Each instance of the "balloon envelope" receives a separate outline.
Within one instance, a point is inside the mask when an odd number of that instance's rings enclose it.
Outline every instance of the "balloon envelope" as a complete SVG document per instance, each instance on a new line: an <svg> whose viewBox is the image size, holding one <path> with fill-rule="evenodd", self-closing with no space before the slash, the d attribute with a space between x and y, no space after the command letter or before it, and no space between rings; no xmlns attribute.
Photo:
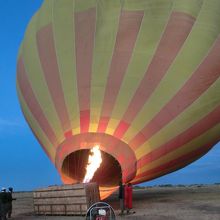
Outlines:
<svg viewBox="0 0 220 220"><path fill-rule="evenodd" d="M17 90L24 115L30 127L48 156L55 165L64 183L82 182L88 157L89 151L94 145L99 145L102 152L103 161L92 180L99 183L102 198L106 197L116 189L121 178L124 183L130 182L135 184L150 180L174 171L183 167L204 155L209 149L219 141L220 133L220 36L219 13L220 1L216 0L165 0L121 0L90 0L68 0L62 1L46 0L40 9L33 17L28 27L19 52L17 64Z"/></svg>

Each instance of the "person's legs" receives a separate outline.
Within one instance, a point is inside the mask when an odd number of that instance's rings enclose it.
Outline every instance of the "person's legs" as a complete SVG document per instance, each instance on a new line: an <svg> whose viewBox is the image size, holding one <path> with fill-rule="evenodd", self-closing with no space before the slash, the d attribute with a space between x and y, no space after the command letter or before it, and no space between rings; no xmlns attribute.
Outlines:
<svg viewBox="0 0 220 220"><path fill-rule="evenodd" d="M0 202L0 220L2 220L2 207Z"/></svg>
<svg viewBox="0 0 220 220"><path fill-rule="evenodd" d="M120 199L120 204L121 214L125 213L124 212L124 200L122 199Z"/></svg>
<svg viewBox="0 0 220 220"><path fill-rule="evenodd" d="M0 220L5 220L4 213L5 213L4 210L4 206L1 202L0 207Z"/></svg>
<svg viewBox="0 0 220 220"><path fill-rule="evenodd" d="M9 204L8 207L8 218L11 218L12 208L12 204Z"/></svg>
<svg viewBox="0 0 220 220"><path fill-rule="evenodd" d="M7 204L2 204L2 220L7 220L7 217L6 217L8 209L7 208Z"/></svg>

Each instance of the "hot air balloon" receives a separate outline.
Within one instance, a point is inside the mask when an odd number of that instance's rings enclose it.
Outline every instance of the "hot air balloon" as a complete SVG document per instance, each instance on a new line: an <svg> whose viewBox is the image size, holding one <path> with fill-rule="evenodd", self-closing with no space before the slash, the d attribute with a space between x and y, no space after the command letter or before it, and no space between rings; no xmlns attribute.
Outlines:
<svg viewBox="0 0 220 220"><path fill-rule="evenodd" d="M103 161L92 180L98 182L102 199L116 190L120 180L136 184L156 178L184 167L199 158L210 150L220 139L220 4L220 0L89 0L67 0L63 1L53 0L46 0L30 22L19 51L17 63L17 90L23 113L31 129L46 153L59 172L64 183L82 182L84 175L90 149L96 145L100 147Z"/></svg>

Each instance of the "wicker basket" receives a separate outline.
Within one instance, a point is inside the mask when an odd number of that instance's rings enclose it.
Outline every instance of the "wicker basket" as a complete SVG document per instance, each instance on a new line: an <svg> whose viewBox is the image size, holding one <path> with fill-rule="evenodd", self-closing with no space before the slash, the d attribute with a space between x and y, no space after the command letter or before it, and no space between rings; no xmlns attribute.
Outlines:
<svg viewBox="0 0 220 220"><path fill-rule="evenodd" d="M36 214L41 215L85 215L89 207L94 203L100 201L100 198L98 186L96 183L89 183L87 184L64 185L60 186L53 186L46 188L42 188L34 191L34 209Z"/></svg>

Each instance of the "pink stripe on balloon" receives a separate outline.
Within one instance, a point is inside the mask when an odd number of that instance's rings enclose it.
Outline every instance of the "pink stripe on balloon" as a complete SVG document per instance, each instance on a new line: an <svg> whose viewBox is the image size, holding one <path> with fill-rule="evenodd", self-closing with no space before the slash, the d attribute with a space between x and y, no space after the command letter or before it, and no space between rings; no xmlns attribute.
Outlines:
<svg viewBox="0 0 220 220"><path fill-rule="evenodd" d="M55 134L43 112L32 89L31 85L27 76L27 75L22 57L20 57L18 61L17 72L18 72L17 77L18 84L22 95L29 109L34 117L38 122L41 128L52 144L56 147L57 147L57 139Z"/></svg>
<svg viewBox="0 0 220 220"><path fill-rule="evenodd" d="M103 133L105 132L107 125L110 119L110 117L101 117L99 123L98 128L98 132Z"/></svg>
<svg viewBox="0 0 220 220"><path fill-rule="evenodd" d="M157 167L142 173L136 176L135 179L141 178L142 177L146 177L146 180L154 179L155 178L161 176L170 172L172 172L185 166L194 161L209 151L220 139L220 138L216 138L218 139L216 140L204 145L201 147L188 153L181 156L172 160ZM134 182L134 184L137 184L139 181ZM157 172L163 172L158 175ZM143 180L140 181L143 182Z"/></svg>
<svg viewBox="0 0 220 220"><path fill-rule="evenodd" d="M49 157L52 163L55 163L55 158L52 158L52 154L51 156L47 148L43 143L40 138L35 131L31 125L31 124L28 123L29 127L39 143L42 147L47 156ZM23 114L27 122L29 121L27 118L27 117L24 111L23 112L23 108L22 110Z"/></svg>
<svg viewBox="0 0 220 220"><path fill-rule="evenodd" d="M75 35L76 57L76 66L77 78L78 94L80 113L80 124L81 132L87 132L89 128L90 118L90 96L91 78L92 68L93 56L94 40L95 36L96 18L96 10L97 9L93 8L86 11L80 12L75 13Z"/></svg>
<svg viewBox="0 0 220 220"><path fill-rule="evenodd" d="M127 123L123 121L120 121L120 122L114 133L114 136L120 139L122 138L124 133L126 132L130 125L130 124Z"/></svg>
<svg viewBox="0 0 220 220"><path fill-rule="evenodd" d="M68 130L70 131L66 131L64 134L65 138L69 138L72 137L73 133L72 130Z"/></svg>
<svg viewBox="0 0 220 220"><path fill-rule="evenodd" d="M88 131L89 127L88 128L90 121L90 111L88 110L83 110L85 111L80 111L80 125L81 133L84 133Z"/></svg>
<svg viewBox="0 0 220 220"><path fill-rule="evenodd" d="M160 158L173 151L174 151L179 148L206 132L213 127L220 123L220 106L219 106L205 117L195 124L190 128L185 131L172 139L168 142L162 145L141 158L139 159L137 164L138 168L141 168L144 164L151 163L151 162Z"/></svg>
<svg viewBox="0 0 220 220"><path fill-rule="evenodd" d="M64 96L61 82L60 77L59 70L55 48L54 41L53 33L52 24L50 24L40 29L37 33L37 42L39 57L47 84L49 90L59 118L62 126L63 130L64 133L72 128L71 127L71 126L67 109Z"/></svg>
<svg viewBox="0 0 220 220"><path fill-rule="evenodd" d="M52 158L52 156L49 152L48 150L48 146L45 146L41 140L40 137L39 138L32 126L29 124L29 126L32 132L35 136L37 140L42 147L44 151L48 157L51 161L53 163L55 163L55 158ZM26 121L28 121L27 118ZM25 117L25 114L24 115ZM55 149L54 150L55 152Z"/></svg>
<svg viewBox="0 0 220 220"><path fill-rule="evenodd" d="M142 20L144 13L143 11L122 11L119 22L119 26L114 50L113 54L107 82L104 98L104 100L102 108L101 117L98 128L98 132L105 132L106 128L108 124L109 120L105 120L110 118L120 87L130 61L135 44L140 28Z"/></svg>

